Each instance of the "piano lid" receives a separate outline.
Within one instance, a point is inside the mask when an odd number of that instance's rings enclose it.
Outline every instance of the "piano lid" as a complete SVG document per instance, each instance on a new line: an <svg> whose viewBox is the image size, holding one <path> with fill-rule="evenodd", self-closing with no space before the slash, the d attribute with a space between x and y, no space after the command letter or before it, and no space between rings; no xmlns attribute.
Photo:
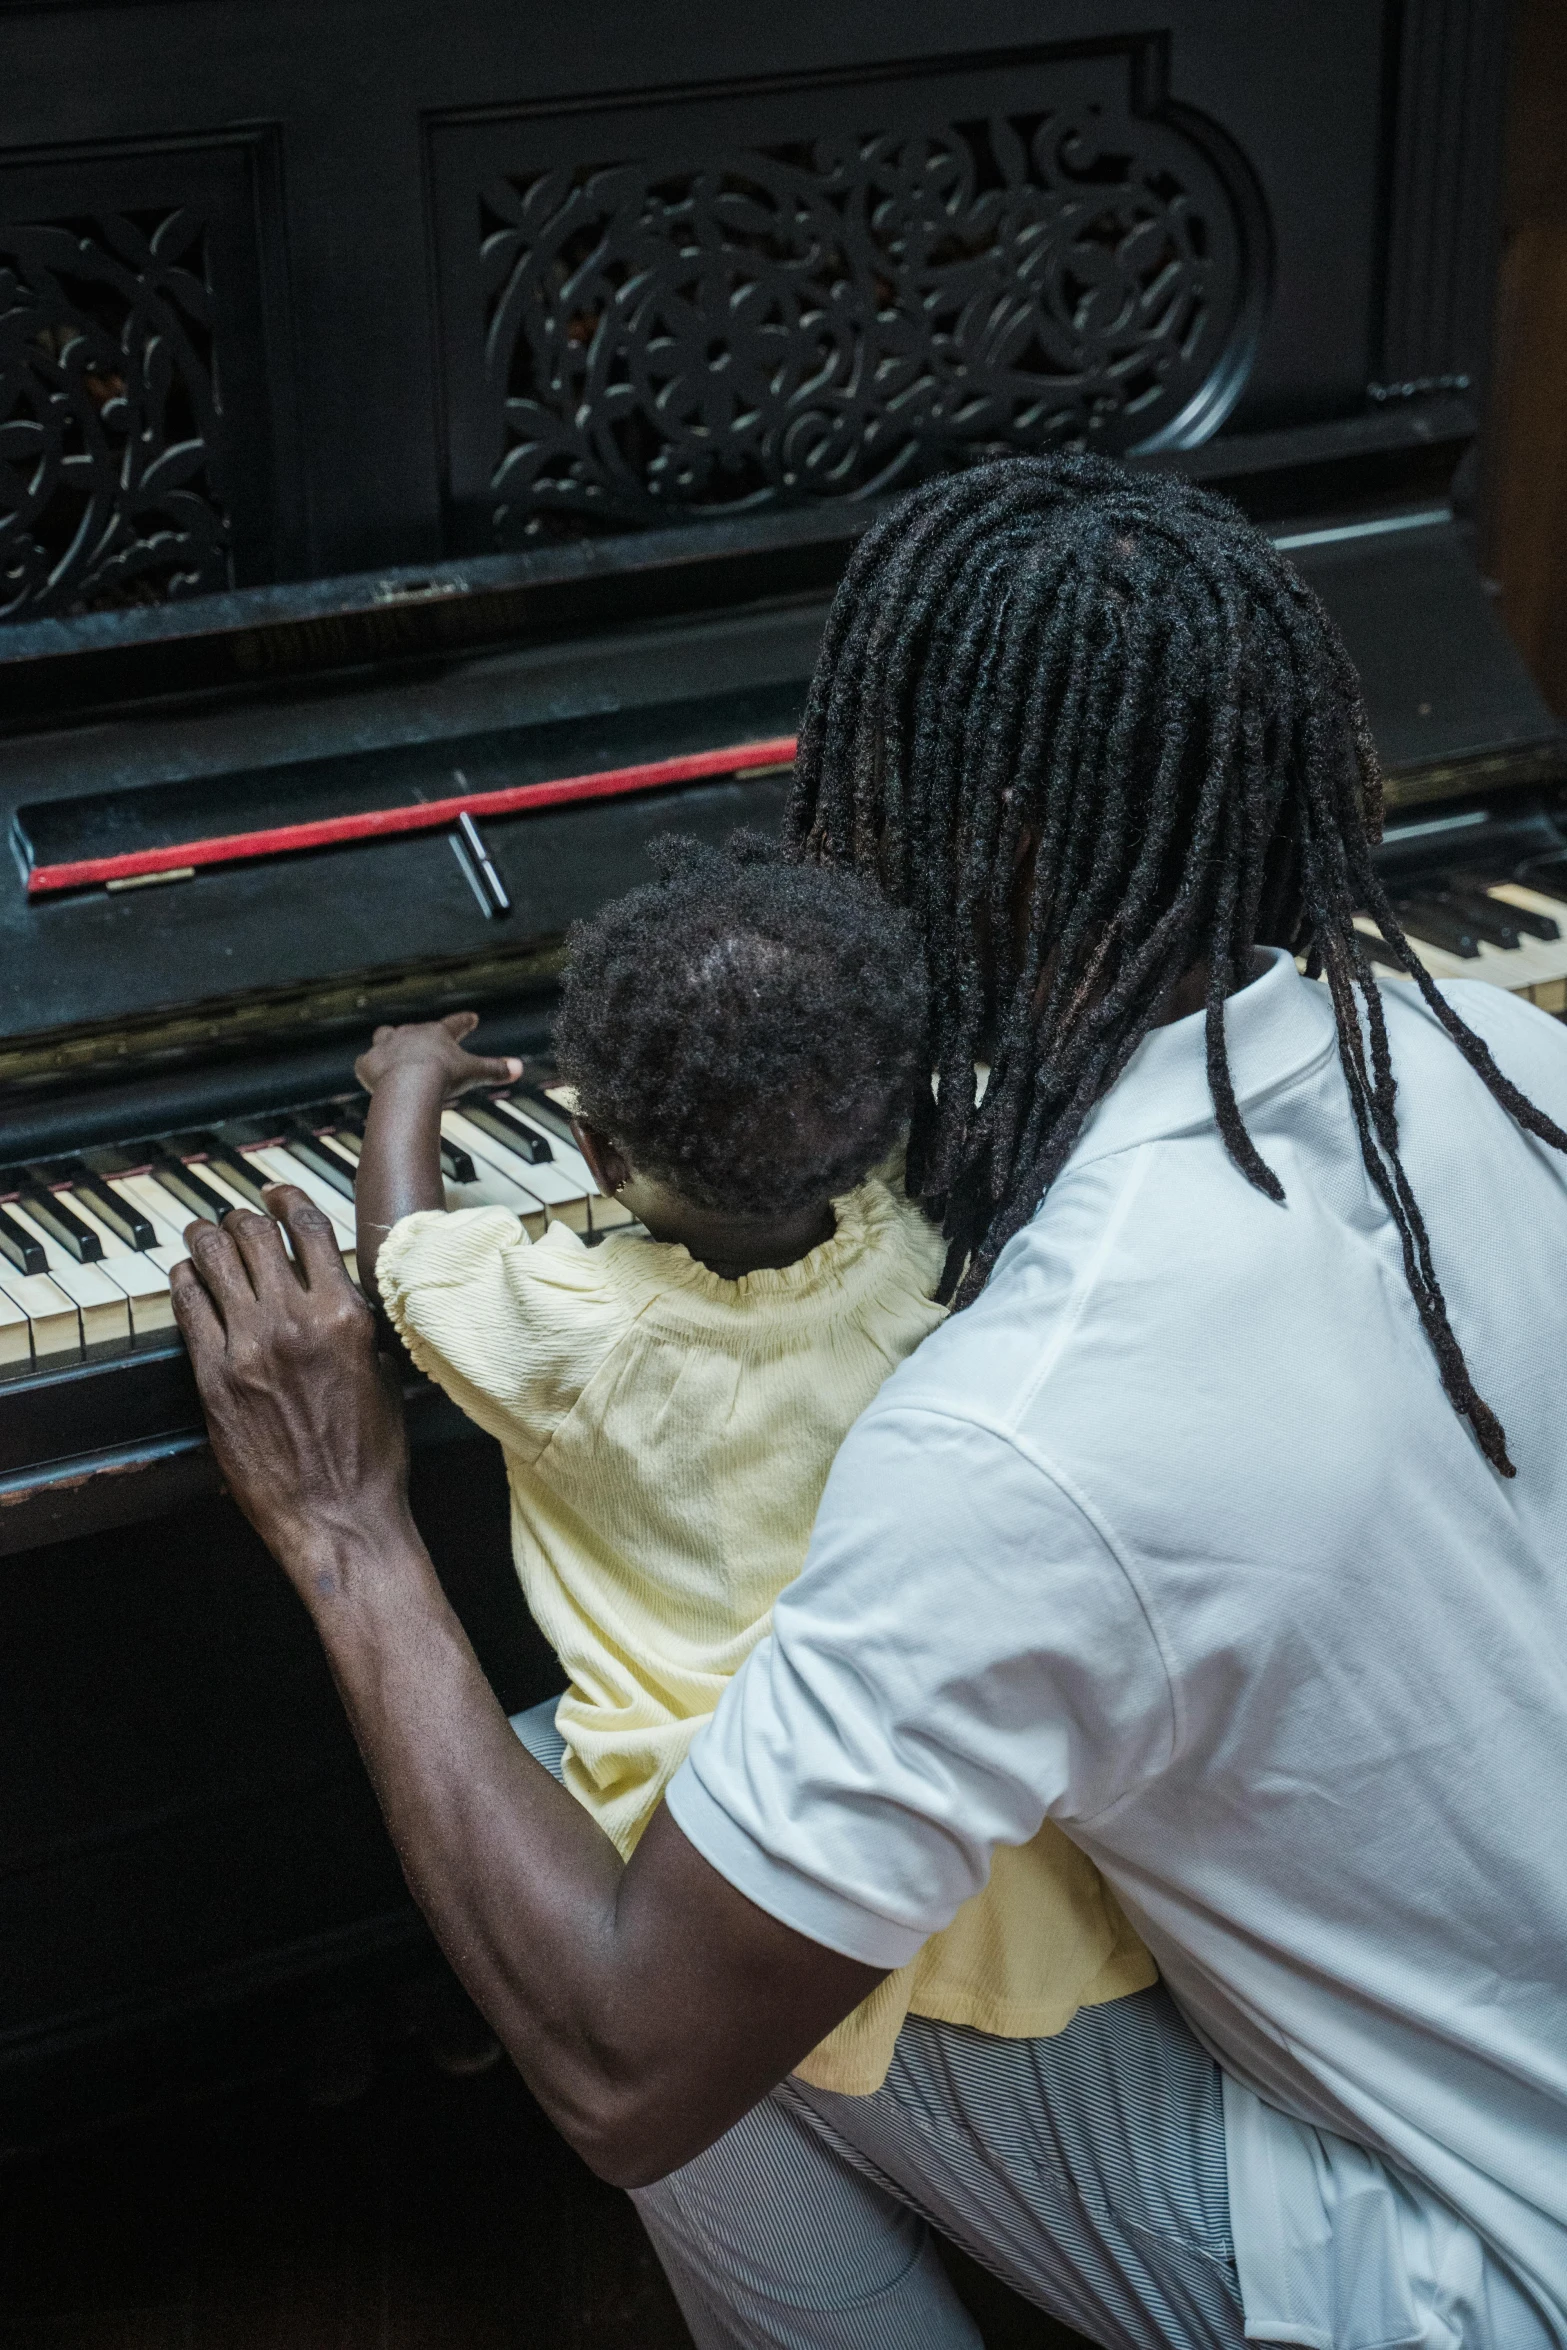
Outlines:
<svg viewBox="0 0 1567 2350"><path fill-rule="evenodd" d="M674 555L676 612L565 636L547 599L548 574L564 570L584 599L627 592L608 543L521 559L501 589L487 577L418 606L419 656L197 691L12 735L0 769L0 819L18 853L0 883L0 1076L79 1067L361 1024L370 1007L491 998L542 983L570 921L646 876L645 841L671 826L717 837L737 822L776 823L786 779L762 774L798 725L832 582L853 538L839 515L780 518L719 548L675 533L676 548L631 542L633 559ZM1443 502L1355 518L1274 525L1272 535L1336 615L1361 674L1394 805L1552 780L1562 768L1562 736L1485 597L1462 529ZM449 798L457 790L516 792L518 803L484 818L484 837L512 907L497 921L443 830L399 830L205 869L165 886L27 899L30 860L63 860ZM86 661L128 642L178 644L186 661L216 642L225 669L243 635L233 598L214 615L169 610L84 623ZM429 612L487 628L459 607L499 593L532 599L534 642L440 657L422 633ZM527 804L530 784L598 775L630 781L612 795ZM10 631L20 662L72 665L64 627ZM376 611L357 583L339 583L348 629ZM297 629L268 589L269 628ZM393 608L404 632L414 607Z"/></svg>
<svg viewBox="0 0 1567 2350"><path fill-rule="evenodd" d="M1393 809L1485 788L1546 780L1562 768L1564 735L1505 630L1475 568L1469 531L1442 505L1348 525L1284 527L1274 540L1318 593L1338 625L1359 671Z"/></svg>

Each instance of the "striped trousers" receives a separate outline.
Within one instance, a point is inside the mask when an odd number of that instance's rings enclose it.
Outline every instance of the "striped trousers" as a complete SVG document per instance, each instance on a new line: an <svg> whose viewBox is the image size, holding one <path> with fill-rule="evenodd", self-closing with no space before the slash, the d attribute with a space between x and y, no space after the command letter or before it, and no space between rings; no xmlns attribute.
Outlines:
<svg viewBox="0 0 1567 2350"><path fill-rule="evenodd" d="M787 2080L695 2161L633 2197L700 2350L982 2350L981 2337L947 2281L931 2231L952 2239L1020 2294L1108 2350L1242 2350L1244 2322L1230 2238L1220 2075L1160 1987L1080 2012L1063 2033L1043 2040L1007 2040L914 2017L902 2029L886 2083L874 2096L851 2099ZM522 1742L558 1776L562 1751L550 1702L514 1719Z"/></svg>

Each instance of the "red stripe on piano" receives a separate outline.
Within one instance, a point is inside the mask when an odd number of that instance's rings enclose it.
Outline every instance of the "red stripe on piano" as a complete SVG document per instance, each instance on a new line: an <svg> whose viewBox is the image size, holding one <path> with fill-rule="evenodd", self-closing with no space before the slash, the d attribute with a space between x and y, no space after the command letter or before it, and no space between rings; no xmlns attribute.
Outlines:
<svg viewBox="0 0 1567 2350"><path fill-rule="evenodd" d="M30 897L197 867L207 867L446 827L465 811L475 818L506 815L576 801L627 795L680 782L793 761L797 738L783 737L603 771L328 818L37 867L28 874L26 889Z"/></svg>

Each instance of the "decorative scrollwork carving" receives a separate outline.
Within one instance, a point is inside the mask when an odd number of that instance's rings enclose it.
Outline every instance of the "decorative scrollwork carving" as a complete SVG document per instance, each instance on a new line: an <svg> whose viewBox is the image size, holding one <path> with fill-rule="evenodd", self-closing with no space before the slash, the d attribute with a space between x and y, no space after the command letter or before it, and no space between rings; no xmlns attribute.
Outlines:
<svg viewBox="0 0 1567 2350"><path fill-rule="evenodd" d="M1221 372L1243 307L1243 259L1236 207L1213 160L1172 122L1136 115L1113 98L1106 96L900 133L754 148L683 170L633 161L503 176L483 191L483 256L490 397L504 408L506 446L492 481L494 535L503 546L549 531L616 528L826 497L868 498L984 454L1067 445L1118 449L1168 436Z"/></svg>
<svg viewBox="0 0 1567 2350"><path fill-rule="evenodd" d="M198 213L184 208L0 229L0 615L78 613L222 588L230 583L229 523L214 476L218 421L204 224Z"/></svg>

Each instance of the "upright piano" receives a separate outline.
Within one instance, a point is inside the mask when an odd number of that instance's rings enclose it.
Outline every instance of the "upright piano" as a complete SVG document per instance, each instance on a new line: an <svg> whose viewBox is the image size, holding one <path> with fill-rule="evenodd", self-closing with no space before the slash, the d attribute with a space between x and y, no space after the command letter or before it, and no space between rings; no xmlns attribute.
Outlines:
<svg viewBox="0 0 1567 2350"><path fill-rule="evenodd" d="M376 1021L477 1008L480 1049L528 1056L524 1086L464 1106L445 1133L449 1191L594 1233L608 1222L543 1081L562 940L571 921L644 877L651 835L776 825L827 601L858 531L904 485L1002 451L1091 446L1197 478L1241 503L1325 597L1359 664L1390 785L1386 872L1432 962L1567 1010L1567 822L1561 734L1498 625L1473 552L1504 58L1501 0L1333 0L1260 18L1240 0L983 0L739 11L692 0L622 11L290 0L0 0L0 966L0 2144L99 2096L107 2078L245 2061L262 2008L430 1962L301 1612L218 1487L167 1299L181 1228L287 1173L322 1202L350 1248L358 1051ZM510 1577L504 1483L495 1449L416 1382L408 1392L418 1514L503 1701L517 1707L554 1685Z"/></svg>

